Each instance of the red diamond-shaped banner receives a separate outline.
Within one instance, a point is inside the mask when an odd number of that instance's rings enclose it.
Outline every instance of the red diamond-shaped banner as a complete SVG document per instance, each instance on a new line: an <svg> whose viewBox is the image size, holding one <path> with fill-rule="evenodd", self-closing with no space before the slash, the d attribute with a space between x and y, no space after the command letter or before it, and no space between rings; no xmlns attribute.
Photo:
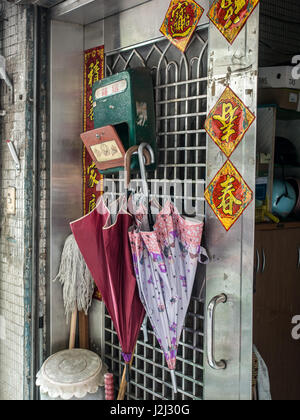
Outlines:
<svg viewBox="0 0 300 420"><path fill-rule="evenodd" d="M213 109L210 112L205 123L205 129L214 142L218 145L228 158L229 158L244 136L247 131L255 119L255 117L251 112L230 88L227 87Z"/></svg>
<svg viewBox="0 0 300 420"><path fill-rule="evenodd" d="M164 20L160 30L161 33L166 37L179 49L183 52L185 51L190 40L204 11L204 9L193 0L172 0L170 4Z"/></svg>
<svg viewBox="0 0 300 420"><path fill-rule="evenodd" d="M238 219L251 202L253 198L253 193L242 177L234 166L230 161L227 161L209 185L206 190L204 195L206 200L226 230L228 231Z"/></svg>
<svg viewBox="0 0 300 420"><path fill-rule="evenodd" d="M259 2L259 0L215 0L212 5L209 11L208 16L209 18L215 25L227 40L231 44L232 44L242 29Z"/></svg>

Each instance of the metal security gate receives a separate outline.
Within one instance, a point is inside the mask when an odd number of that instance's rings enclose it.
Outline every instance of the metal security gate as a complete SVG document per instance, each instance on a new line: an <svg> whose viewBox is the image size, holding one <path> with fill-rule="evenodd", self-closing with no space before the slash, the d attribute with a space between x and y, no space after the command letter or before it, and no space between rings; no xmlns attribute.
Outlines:
<svg viewBox="0 0 300 420"><path fill-rule="evenodd" d="M210 264L200 267L179 347L176 373L178 388L177 399L226 399L235 400L251 398L252 348L253 255L254 247L254 199L228 232L208 205L205 209L204 190L229 159L204 132L204 121L227 87L231 88L244 104L256 115L257 105L258 44L259 38L259 5L254 11L233 44L229 43L212 23L208 23L207 12L215 0L198 0L205 11L187 52L183 54L161 36L159 29L170 0L125 0L121 1L78 0L70 7L70 1L64 1L53 9L51 27L51 205L51 279L57 273L61 248L68 233L68 222L80 218L81 200L81 146L79 135L82 131L82 76L83 72L82 45L86 49L105 44L106 74L110 75L131 67L146 66L152 70L156 97L158 164L156 172L149 175L150 190L161 200L170 196L181 213L190 217L205 218L205 244L210 256ZM170 400L174 398L169 371L149 324L149 342L144 344L142 333L137 344L131 378L126 397L133 400ZM103 321L103 307L97 306L93 315L94 325L91 335L97 351L100 347L110 370L116 375L116 384L124 367L116 333L108 316L104 316L104 328L99 328L99 319ZM254 194L255 190L256 140L255 120L230 157L230 161ZM53 353L63 348L68 332L63 322L63 309L60 286L51 283L50 299L51 349ZM117 178L105 178L106 190L120 195L122 182ZM118 7L113 10L109 7L103 19L100 3ZM69 63L73 76L62 67L61 62ZM224 305L220 298L224 293L228 297Z"/></svg>
<svg viewBox="0 0 300 420"><path fill-rule="evenodd" d="M166 40L113 54L106 57L106 70L107 76L129 68L143 66L152 69L155 89L157 128L157 169L154 174L149 174L149 184L157 197L161 200L171 197L182 213L203 220L204 216L204 200L203 196L206 176L206 134L203 128L207 109L207 30L201 30L195 36L186 53L183 54ZM178 389L177 399L187 400L203 398L203 358L204 336L204 290L205 274L204 269L198 273L178 351L176 370ZM141 333L137 345L127 395L128 399L165 400L174 399L169 371L162 352L149 324L148 335L150 340L146 344ZM120 376L124 366L117 337L110 318L106 313L105 320L105 359L111 371ZM112 185L117 179L106 180L105 184L108 191L112 191Z"/></svg>

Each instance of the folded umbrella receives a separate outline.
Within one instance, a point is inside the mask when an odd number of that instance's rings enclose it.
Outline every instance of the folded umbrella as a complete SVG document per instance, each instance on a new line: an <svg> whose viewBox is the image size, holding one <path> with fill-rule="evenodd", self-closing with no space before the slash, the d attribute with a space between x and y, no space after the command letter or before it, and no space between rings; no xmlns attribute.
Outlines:
<svg viewBox="0 0 300 420"><path fill-rule="evenodd" d="M158 214L152 231L143 231L142 226L137 219L137 226L129 231L129 235L136 275L141 299L158 341L164 353L170 371L175 394L177 390L175 376L176 357L180 338L192 292L198 261L205 264L208 260L205 249L201 247L201 240L204 223L184 219L179 214L177 210L171 202L167 202Z"/></svg>
<svg viewBox="0 0 300 420"><path fill-rule="evenodd" d="M125 202L121 204L114 223L110 211L101 197L95 209L89 214L70 224L71 228L80 250L101 294L118 336L122 350L122 355L127 365L130 363L139 332L145 315L144 309L140 300L133 266L128 234L128 230L133 222L132 216L126 211Z"/></svg>

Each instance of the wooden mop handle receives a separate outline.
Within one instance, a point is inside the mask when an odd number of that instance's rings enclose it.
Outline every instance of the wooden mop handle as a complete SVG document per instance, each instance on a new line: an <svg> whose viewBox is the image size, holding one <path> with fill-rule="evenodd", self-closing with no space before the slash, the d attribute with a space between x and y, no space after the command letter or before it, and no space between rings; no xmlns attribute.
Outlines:
<svg viewBox="0 0 300 420"><path fill-rule="evenodd" d="M72 314L70 328L69 346L69 348L70 350L75 348L76 331L77 319L77 307L73 312Z"/></svg>
<svg viewBox="0 0 300 420"><path fill-rule="evenodd" d="M69 348L70 350L75 348L76 341L76 337L77 321L79 318L79 347L82 349L89 349L89 345L88 324L88 316L86 316L84 312L78 312L77 308L74 308L76 309L72 312L70 325Z"/></svg>
<svg viewBox="0 0 300 420"><path fill-rule="evenodd" d="M124 398L126 390L127 385L126 376L126 370L127 366L125 365L123 372L122 378L120 386L118 395L117 400L124 400ZM133 362L134 356L134 354L132 354L132 356L131 360L129 364L129 370L131 367Z"/></svg>

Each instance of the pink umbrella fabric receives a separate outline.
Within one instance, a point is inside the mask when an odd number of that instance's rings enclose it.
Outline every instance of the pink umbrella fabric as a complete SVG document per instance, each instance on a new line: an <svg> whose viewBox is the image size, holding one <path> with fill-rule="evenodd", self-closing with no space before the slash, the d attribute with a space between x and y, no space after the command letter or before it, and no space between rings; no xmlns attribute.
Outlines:
<svg viewBox="0 0 300 420"><path fill-rule="evenodd" d="M110 211L101 197L97 206L91 213L70 224L73 234L85 261L98 288L112 320L122 348L122 355L126 363L130 362L141 326L145 315L145 311L140 299L132 261L131 251L128 236L128 231L134 220L122 205L113 224Z"/></svg>
<svg viewBox="0 0 300 420"><path fill-rule="evenodd" d="M171 202L167 202L158 215L152 232L142 231L140 224L137 220L137 226L129 231L129 235L135 269L141 300L145 308L158 341L163 351L169 368L171 372L172 380L175 394L177 391L174 370L175 370L178 345L191 296L198 262L206 263L208 259L205 249L201 247L202 234L204 224L200 222L186 220L180 216L177 210Z"/></svg>

